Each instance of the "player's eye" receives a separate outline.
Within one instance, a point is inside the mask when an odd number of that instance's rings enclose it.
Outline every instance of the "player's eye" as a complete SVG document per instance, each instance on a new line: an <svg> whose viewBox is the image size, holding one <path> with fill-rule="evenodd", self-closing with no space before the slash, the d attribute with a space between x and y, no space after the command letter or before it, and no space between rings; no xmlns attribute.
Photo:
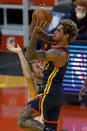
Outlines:
<svg viewBox="0 0 87 131"><path fill-rule="evenodd" d="M60 29L57 29L58 32L60 32Z"/></svg>

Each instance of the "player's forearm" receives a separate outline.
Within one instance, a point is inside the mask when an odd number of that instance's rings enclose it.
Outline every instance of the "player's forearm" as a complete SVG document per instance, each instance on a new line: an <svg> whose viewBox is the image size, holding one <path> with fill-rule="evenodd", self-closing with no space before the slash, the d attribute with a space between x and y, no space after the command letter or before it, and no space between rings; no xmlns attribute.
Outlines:
<svg viewBox="0 0 87 131"><path fill-rule="evenodd" d="M30 40L28 44L28 46L25 54L26 56L27 57L33 59L35 59L36 55L36 40L37 42L36 32L34 31Z"/></svg>
<svg viewBox="0 0 87 131"><path fill-rule="evenodd" d="M53 35L51 34L49 34L43 31L39 32L38 33L38 38L46 42L51 43L55 42L54 38L53 40Z"/></svg>
<svg viewBox="0 0 87 131"><path fill-rule="evenodd" d="M22 52L21 51L18 55L21 63L23 73L25 78L31 78L31 71L29 66Z"/></svg>

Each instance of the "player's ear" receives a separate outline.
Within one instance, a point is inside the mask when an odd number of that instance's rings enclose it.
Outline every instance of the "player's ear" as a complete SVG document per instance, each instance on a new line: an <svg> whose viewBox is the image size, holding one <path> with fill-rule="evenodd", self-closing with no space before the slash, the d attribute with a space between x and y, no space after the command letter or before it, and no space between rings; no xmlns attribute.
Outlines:
<svg viewBox="0 0 87 131"><path fill-rule="evenodd" d="M69 34L65 34L65 36L68 40L69 37Z"/></svg>

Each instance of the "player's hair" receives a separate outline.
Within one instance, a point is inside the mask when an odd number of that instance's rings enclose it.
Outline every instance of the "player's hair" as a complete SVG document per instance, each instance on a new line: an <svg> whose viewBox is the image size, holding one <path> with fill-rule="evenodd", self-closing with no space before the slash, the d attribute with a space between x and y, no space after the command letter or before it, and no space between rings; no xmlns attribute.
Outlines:
<svg viewBox="0 0 87 131"><path fill-rule="evenodd" d="M34 72L32 65L32 64L37 63L39 62L36 60L30 60L28 63L29 66L31 71Z"/></svg>
<svg viewBox="0 0 87 131"><path fill-rule="evenodd" d="M76 37L78 32L77 25L75 24L76 23L69 19L63 19L60 23L61 26L62 24L63 28L64 34L69 34L69 36L67 40L68 42L72 42Z"/></svg>
<svg viewBox="0 0 87 131"><path fill-rule="evenodd" d="M73 4L75 7L79 5L85 7L87 10L87 0L75 0L73 3Z"/></svg>

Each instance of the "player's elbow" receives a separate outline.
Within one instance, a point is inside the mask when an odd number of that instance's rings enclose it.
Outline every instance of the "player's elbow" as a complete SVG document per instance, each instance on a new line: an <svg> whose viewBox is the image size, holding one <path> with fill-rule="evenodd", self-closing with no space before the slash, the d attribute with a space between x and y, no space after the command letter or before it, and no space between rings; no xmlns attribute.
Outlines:
<svg viewBox="0 0 87 131"><path fill-rule="evenodd" d="M64 66L66 62L62 61L59 63L59 67L63 67Z"/></svg>
<svg viewBox="0 0 87 131"><path fill-rule="evenodd" d="M26 50L25 55L26 56L24 57L29 58L29 54Z"/></svg>
<svg viewBox="0 0 87 131"><path fill-rule="evenodd" d="M32 58L32 54L27 51L25 53L25 57L28 58Z"/></svg>
<svg viewBox="0 0 87 131"><path fill-rule="evenodd" d="M60 59L58 61L58 65L59 67L63 67L66 63L66 59L65 58L60 56Z"/></svg>
<svg viewBox="0 0 87 131"><path fill-rule="evenodd" d="M30 52L26 51L25 53L25 57L28 58L30 58L34 60L35 58L36 60L36 53L32 52L34 51Z"/></svg>

